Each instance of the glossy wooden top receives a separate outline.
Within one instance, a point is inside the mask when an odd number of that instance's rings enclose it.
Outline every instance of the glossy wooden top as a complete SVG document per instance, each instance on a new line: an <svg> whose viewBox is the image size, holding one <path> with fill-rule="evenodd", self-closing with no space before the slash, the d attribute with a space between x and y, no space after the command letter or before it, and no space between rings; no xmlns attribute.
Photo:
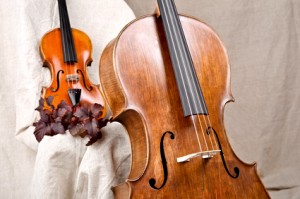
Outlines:
<svg viewBox="0 0 300 199"><path fill-rule="evenodd" d="M131 141L132 155L131 169L127 181L113 189L117 198L255 198L260 199L269 197L256 172L255 165L246 164L239 160L231 148L226 135L223 120L224 105L229 101L233 101L230 89L230 68L226 50L219 38L213 30L205 24L193 18L182 16L180 18L202 90L209 111L209 120L206 116L193 117L185 117L182 110L178 91L164 33L163 34L161 19L153 16L137 19L124 28L117 38L108 45L102 56L100 64L100 77L105 95L112 110L114 119L122 123L126 128ZM211 131L209 136L206 131L209 127L213 128L218 136L219 141L222 148L229 173L235 176L235 166L240 170L237 178L233 178L227 173L220 153L209 159L196 158L184 163L178 163L176 158L200 151L196 133L199 137L202 150L219 147L216 142L209 143L209 137L215 135ZM167 174L162 162L162 143L166 160ZM150 186L151 179L155 179L157 188L164 184L161 189L156 189ZM172 139L171 132L174 136Z"/></svg>
<svg viewBox="0 0 300 199"><path fill-rule="evenodd" d="M61 101L61 100L65 100L67 103L71 104L68 94L68 89L81 89L81 98L80 103L82 104L86 103L90 104L97 103L105 106L105 100L103 96L98 85L93 85L88 76L86 68L92 61L91 55L92 51L92 45L90 40L86 34L76 29L72 29L72 32L74 40L74 44L78 60L78 63L65 63L63 57L63 53L62 46L60 29L55 29L45 34L41 41L40 48L41 53L44 60L44 66L46 66L50 69L52 77L51 83L47 88L43 88L43 97L54 96L53 105L57 106ZM80 79L77 81L69 80L72 75L77 77ZM107 106L104 110L104 116L107 111Z"/></svg>

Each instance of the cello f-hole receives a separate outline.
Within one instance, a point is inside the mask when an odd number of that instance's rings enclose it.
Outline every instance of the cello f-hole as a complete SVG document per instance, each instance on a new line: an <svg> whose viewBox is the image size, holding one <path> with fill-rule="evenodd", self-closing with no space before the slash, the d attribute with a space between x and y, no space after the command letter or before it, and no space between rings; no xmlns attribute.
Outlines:
<svg viewBox="0 0 300 199"><path fill-rule="evenodd" d="M220 151L220 153L224 167L228 175L233 178L238 178L239 176L240 171L238 167L234 167L234 171L235 173L234 175L230 173L226 163L224 155L220 141L218 136L214 128L210 127L209 126L206 130L207 134L210 135L210 131L211 131L215 134L217 141Z"/></svg>
<svg viewBox="0 0 300 199"><path fill-rule="evenodd" d="M164 180L161 186L160 187L156 187L155 184L156 184L156 180L153 178L152 177L149 181L149 185L154 189L158 190L164 187L167 181L168 175L167 161L166 160L164 148L164 140L165 136L167 133L170 134L170 138L173 139L175 139L175 137L174 133L173 133L169 131L168 131L164 133L161 139L160 144L160 150L162 163L163 167L164 175Z"/></svg>

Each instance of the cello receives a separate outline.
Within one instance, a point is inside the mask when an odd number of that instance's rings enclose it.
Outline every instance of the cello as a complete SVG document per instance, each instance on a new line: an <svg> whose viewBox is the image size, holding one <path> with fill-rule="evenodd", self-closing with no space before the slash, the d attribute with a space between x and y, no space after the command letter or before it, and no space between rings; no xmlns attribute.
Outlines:
<svg viewBox="0 0 300 199"><path fill-rule="evenodd" d="M105 49L100 60L100 78L104 93L112 112L113 120L121 123L127 130L130 141L132 155L130 171L126 181L112 188L116 198L244 198L254 198L259 199L270 198L266 190L257 174L255 164L246 164L237 157L231 147L226 136L223 118L225 104L233 100L230 88L230 69L229 62L225 47L216 33L206 24L194 18L178 14L173 0L157 0L158 7L156 15L143 17L135 20L126 26L121 32Z"/></svg>

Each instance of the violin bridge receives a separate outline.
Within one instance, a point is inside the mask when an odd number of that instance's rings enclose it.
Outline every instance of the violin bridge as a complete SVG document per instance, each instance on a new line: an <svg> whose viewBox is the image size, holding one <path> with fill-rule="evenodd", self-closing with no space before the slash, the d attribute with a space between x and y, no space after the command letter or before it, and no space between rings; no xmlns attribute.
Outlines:
<svg viewBox="0 0 300 199"><path fill-rule="evenodd" d="M194 158L201 156L204 159L211 158L215 155L221 151L222 150L208 150L210 151L205 151L194 153L184 156L177 158L177 161L178 163L187 162Z"/></svg>
<svg viewBox="0 0 300 199"><path fill-rule="evenodd" d="M80 80L80 76L77 74L70 74L66 75L66 78L67 82L78 82Z"/></svg>

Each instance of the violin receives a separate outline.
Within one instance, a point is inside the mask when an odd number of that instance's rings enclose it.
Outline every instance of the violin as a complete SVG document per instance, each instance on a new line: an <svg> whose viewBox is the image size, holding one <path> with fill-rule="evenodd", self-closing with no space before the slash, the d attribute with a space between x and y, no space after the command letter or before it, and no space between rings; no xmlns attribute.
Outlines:
<svg viewBox="0 0 300 199"><path fill-rule="evenodd" d="M127 130L130 141L132 154L130 172L126 181L113 188L115 198L251 198L262 199L270 197L257 174L255 164L246 164L239 159L232 149L226 135L223 118L225 104L234 100L230 88L230 68L228 56L221 40L211 27L194 18L178 14L173 0L157 0L158 9L155 15L142 17L131 22L121 32L105 49L100 60L100 78L104 93L112 110L113 120L121 123Z"/></svg>
<svg viewBox="0 0 300 199"><path fill-rule="evenodd" d="M49 87L43 88L42 97L46 98L52 95L53 99L52 104L55 108L63 100L75 110L79 106L86 104L90 105L96 103L103 106L102 115L98 119L102 119L106 117L107 109L106 103L103 95L98 85L92 84L87 73L86 67L91 65L92 61L91 55L92 49L92 43L88 36L83 32L79 30L71 28L66 4L66 0L58 0L60 23L60 28L53 29L44 35L40 44L40 50L45 66L49 68L51 72L52 79Z"/></svg>

